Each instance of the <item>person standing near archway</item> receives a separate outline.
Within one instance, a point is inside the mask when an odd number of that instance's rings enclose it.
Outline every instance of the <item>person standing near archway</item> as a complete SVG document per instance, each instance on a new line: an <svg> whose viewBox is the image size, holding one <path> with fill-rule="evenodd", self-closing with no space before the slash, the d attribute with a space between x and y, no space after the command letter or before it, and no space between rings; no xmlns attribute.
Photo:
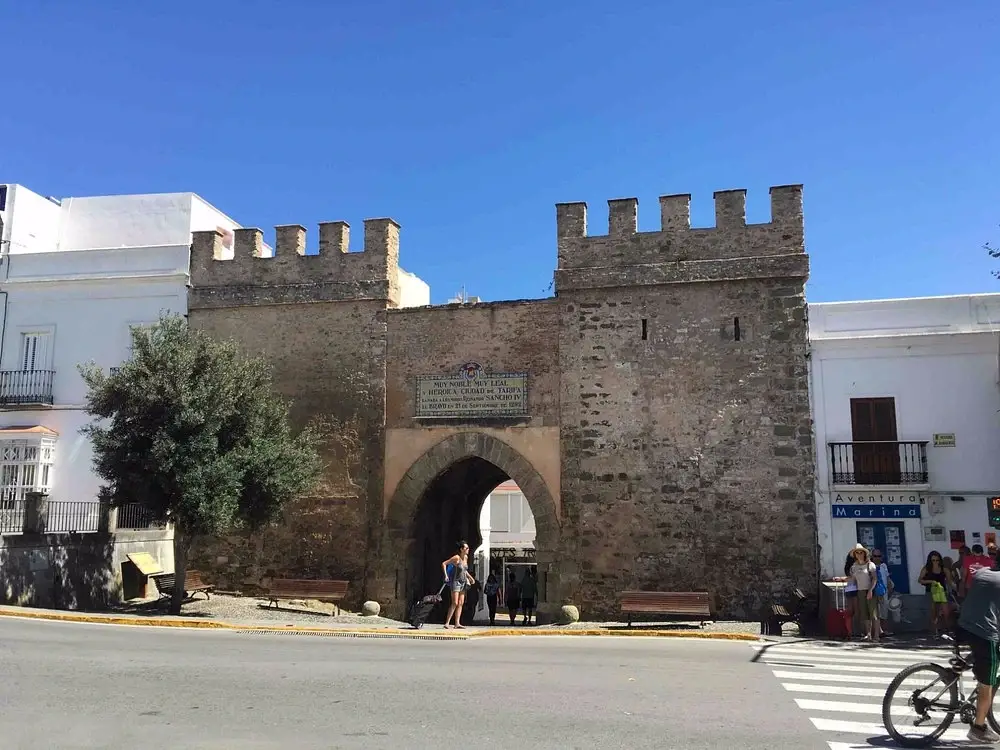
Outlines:
<svg viewBox="0 0 1000 750"><path fill-rule="evenodd" d="M464 541L458 543L458 552L443 562L442 567L445 582L450 586L451 600L444 627L465 628L461 623L461 616L468 588L476 583L468 569L469 544ZM453 572L449 578L448 566L453 566ZM454 615L454 627L450 624Z"/></svg>

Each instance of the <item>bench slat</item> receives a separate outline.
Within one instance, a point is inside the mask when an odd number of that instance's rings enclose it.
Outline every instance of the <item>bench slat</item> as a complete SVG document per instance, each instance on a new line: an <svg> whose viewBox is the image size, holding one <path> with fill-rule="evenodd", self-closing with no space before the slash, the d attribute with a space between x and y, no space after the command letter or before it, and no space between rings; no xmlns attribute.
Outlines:
<svg viewBox="0 0 1000 750"><path fill-rule="evenodd" d="M345 598L349 585L348 581L312 579L272 579L266 586L269 596L272 600L278 598L310 598L339 600Z"/></svg>
<svg viewBox="0 0 1000 750"><path fill-rule="evenodd" d="M628 622L631 626L631 614L642 613L711 618L711 598L709 592L659 592L628 591L620 593L620 605L623 612L629 614Z"/></svg>

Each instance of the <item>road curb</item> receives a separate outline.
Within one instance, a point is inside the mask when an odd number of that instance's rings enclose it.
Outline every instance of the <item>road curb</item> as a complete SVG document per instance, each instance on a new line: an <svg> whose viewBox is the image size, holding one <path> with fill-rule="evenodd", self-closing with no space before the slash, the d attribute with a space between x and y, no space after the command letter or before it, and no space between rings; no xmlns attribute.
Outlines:
<svg viewBox="0 0 1000 750"><path fill-rule="evenodd" d="M553 629L502 629L486 631L480 631L470 634L470 638L479 638L517 636L588 636L683 638L707 640L748 641L759 641L761 636L748 633L732 633L638 629L616 630L597 628Z"/></svg>
<svg viewBox="0 0 1000 750"><path fill-rule="evenodd" d="M543 628L516 628L485 630L459 633L439 630L429 631L395 628L332 628L289 626L267 626L208 621L120 616L100 616L70 613L19 611L6 609L0 612L0 617L82 623L123 625L143 627L165 627L215 630L339 635L344 637L374 635L442 640L464 640L495 637L526 636L592 636L681 638L707 640L740 641L761 641L761 636L748 633L728 633L639 629L615 630L604 628L577 628L573 629Z"/></svg>

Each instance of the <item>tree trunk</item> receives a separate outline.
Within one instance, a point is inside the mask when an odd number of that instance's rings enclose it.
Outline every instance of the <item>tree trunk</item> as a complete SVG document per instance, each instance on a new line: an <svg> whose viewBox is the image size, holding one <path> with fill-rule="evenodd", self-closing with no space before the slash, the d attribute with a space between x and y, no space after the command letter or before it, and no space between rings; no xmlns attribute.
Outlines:
<svg viewBox="0 0 1000 750"><path fill-rule="evenodd" d="M173 544L174 552L174 563L175 583L170 605L170 615L180 615L185 598L185 582L188 553L190 546L190 539L181 527L175 523Z"/></svg>

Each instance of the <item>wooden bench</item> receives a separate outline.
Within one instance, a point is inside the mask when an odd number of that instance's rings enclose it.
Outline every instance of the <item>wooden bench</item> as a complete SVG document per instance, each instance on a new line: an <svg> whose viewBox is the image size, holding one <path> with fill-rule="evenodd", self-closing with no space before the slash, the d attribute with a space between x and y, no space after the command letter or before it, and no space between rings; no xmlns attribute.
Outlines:
<svg viewBox="0 0 1000 750"><path fill-rule="evenodd" d="M265 583L269 600L269 606L273 605L277 609L279 599L310 599L325 602L333 603L335 607L335 614L339 613L339 603L345 598L349 584L348 581L313 579L279 579L275 578Z"/></svg>
<svg viewBox="0 0 1000 750"><path fill-rule="evenodd" d="M627 591L620 594L621 610L627 617L628 627L631 627L633 615L638 613L677 616L687 618L700 619L702 627L706 621L715 619L712 611L711 598L708 592L669 592Z"/></svg>
<svg viewBox="0 0 1000 750"><path fill-rule="evenodd" d="M772 602L766 608L765 615L762 619L761 626L762 635L781 636L783 623L792 622L801 625L801 621L808 608L808 598L800 589L796 588L792 592L790 600L783 602Z"/></svg>
<svg viewBox="0 0 1000 750"><path fill-rule="evenodd" d="M186 572L184 587L184 596L185 600L194 598L195 593L203 593L210 600L210 593L216 586L207 583L203 580L199 571L191 570ZM151 576L155 581L161 597L172 598L176 585L176 573L164 573Z"/></svg>

